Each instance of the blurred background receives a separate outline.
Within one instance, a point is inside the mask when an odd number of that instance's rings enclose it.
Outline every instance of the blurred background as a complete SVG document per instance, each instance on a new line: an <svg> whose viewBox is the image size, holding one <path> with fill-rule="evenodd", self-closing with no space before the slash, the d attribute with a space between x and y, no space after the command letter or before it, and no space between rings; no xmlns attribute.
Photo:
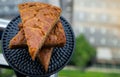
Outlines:
<svg viewBox="0 0 120 77"><path fill-rule="evenodd" d="M75 51L73 55L71 60L65 68L59 72L58 73L58 77L120 77L120 22L120 10L119 12L120 6L120 0L0 0L0 25L6 26L10 20L11 20L18 15L19 15L17 4L30 1L36 1L48 3L61 7L63 11L62 12L62 16L66 18L71 25L74 31L76 39L76 44ZM0 77L15 77L13 70L9 69L3 69L1 66L0 71Z"/></svg>

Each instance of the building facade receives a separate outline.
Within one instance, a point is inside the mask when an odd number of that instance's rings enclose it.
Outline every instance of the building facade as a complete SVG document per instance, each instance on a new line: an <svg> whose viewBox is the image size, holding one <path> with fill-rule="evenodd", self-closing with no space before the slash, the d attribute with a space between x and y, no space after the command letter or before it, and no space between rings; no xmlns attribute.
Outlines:
<svg viewBox="0 0 120 77"><path fill-rule="evenodd" d="M97 63L103 63L116 64L120 64L120 31L120 0L74 0L74 6L73 23L73 28L76 36L77 36L82 33L83 33L92 45L96 47L97 50L97 54L96 59L97 59Z"/></svg>

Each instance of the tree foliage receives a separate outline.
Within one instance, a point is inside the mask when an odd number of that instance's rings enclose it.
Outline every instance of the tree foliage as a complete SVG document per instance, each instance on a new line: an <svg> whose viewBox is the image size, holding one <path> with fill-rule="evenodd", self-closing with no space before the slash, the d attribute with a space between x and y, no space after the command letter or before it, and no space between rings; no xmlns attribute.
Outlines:
<svg viewBox="0 0 120 77"><path fill-rule="evenodd" d="M77 66L84 67L85 67L90 60L94 57L95 57L96 53L96 51L94 47L89 43L83 34L79 35L76 39L76 42L75 51L73 55L71 60L71 64L73 64Z"/></svg>

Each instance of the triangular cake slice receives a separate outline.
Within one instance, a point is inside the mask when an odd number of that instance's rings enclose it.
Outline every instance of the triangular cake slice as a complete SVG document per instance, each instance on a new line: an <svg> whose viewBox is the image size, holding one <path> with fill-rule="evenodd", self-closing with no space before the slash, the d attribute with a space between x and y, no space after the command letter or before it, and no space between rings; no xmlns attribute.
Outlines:
<svg viewBox="0 0 120 77"><path fill-rule="evenodd" d="M19 31L18 32L10 41L9 44L9 48L13 49L16 48L20 48L23 47L21 48L27 47L26 42L25 35L24 34L24 30L22 29Z"/></svg>
<svg viewBox="0 0 120 77"><path fill-rule="evenodd" d="M48 69L51 57L53 49L54 48L42 48L39 52L39 54L37 56L44 68L47 73Z"/></svg>
<svg viewBox="0 0 120 77"><path fill-rule="evenodd" d="M54 28L50 33L48 36L50 38L46 39L44 46L50 47L51 46L52 46L55 47L53 46L58 47L63 47L64 46L66 42L66 38L65 34L61 21L59 20Z"/></svg>
<svg viewBox="0 0 120 77"><path fill-rule="evenodd" d="M35 8L31 8L33 5L30 7L24 8L24 10L19 8L20 14L22 20L24 33L25 33L25 36L29 50L30 55L32 58L32 60L35 60L35 58L39 50L43 45L46 39L46 38L55 25L59 18L60 17L61 9L55 6L50 5L46 4L45 3L45 7L46 5L48 6L44 8L40 8L36 6ZM26 20L26 14L27 16L26 12L30 14L27 14L31 16L28 20L28 17ZM42 2L40 5L39 3L39 7L41 5L43 6ZM31 13L32 14L34 14L33 18L32 16ZM30 3L26 4L29 5L29 4ZM21 6L20 4L19 7ZM33 13L36 12L35 14ZM25 15L25 19L24 17Z"/></svg>

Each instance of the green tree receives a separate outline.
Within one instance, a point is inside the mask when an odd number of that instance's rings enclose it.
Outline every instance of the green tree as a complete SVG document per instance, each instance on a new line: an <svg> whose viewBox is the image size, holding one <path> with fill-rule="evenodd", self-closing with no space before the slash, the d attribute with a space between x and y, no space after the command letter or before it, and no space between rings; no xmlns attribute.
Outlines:
<svg viewBox="0 0 120 77"><path fill-rule="evenodd" d="M73 55L71 60L71 64L73 64L77 66L80 66L82 69L82 67L86 67L86 65L87 65L89 61L91 61L92 58L95 57L96 53L96 49L89 43L83 34L80 35L76 38L76 42L75 51Z"/></svg>

